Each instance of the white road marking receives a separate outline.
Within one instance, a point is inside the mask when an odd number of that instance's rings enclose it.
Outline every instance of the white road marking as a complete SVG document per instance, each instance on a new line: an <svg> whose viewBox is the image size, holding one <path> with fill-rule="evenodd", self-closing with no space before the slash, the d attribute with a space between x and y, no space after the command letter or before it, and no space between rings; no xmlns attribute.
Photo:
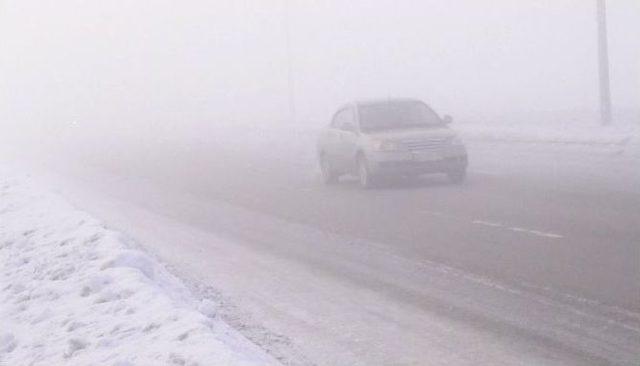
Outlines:
<svg viewBox="0 0 640 366"><path fill-rule="evenodd" d="M468 172L473 174L491 176L497 176L504 175L497 172L488 171L482 170L478 170L472 169L474 170L469 170Z"/></svg>
<svg viewBox="0 0 640 366"><path fill-rule="evenodd" d="M546 232L543 232L535 230L530 230L529 233L535 235L543 237L558 239L563 238L564 236L559 234Z"/></svg>
<svg viewBox="0 0 640 366"><path fill-rule="evenodd" d="M529 232L529 230L527 229L522 228L518 227L509 227L508 229L515 232Z"/></svg>
<svg viewBox="0 0 640 366"><path fill-rule="evenodd" d="M492 222L480 220L475 220L471 222L474 224L486 226L493 227L503 227L503 225L499 223Z"/></svg>
<svg viewBox="0 0 640 366"><path fill-rule="evenodd" d="M488 221L480 220L473 220L472 223L475 224L489 227L498 228L502 228L509 231L527 234L546 238L559 239L565 237L559 234L537 230L530 229L519 227L513 227L507 226L501 223L492 222Z"/></svg>

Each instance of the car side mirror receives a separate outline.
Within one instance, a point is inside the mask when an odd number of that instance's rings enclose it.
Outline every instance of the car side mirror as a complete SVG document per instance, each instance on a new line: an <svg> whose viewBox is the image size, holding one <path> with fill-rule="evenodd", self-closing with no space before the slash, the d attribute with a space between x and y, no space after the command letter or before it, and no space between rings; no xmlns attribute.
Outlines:
<svg viewBox="0 0 640 366"><path fill-rule="evenodd" d="M451 124L453 122L453 118L449 115L444 115L443 118L443 123L449 125L447 124Z"/></svg>

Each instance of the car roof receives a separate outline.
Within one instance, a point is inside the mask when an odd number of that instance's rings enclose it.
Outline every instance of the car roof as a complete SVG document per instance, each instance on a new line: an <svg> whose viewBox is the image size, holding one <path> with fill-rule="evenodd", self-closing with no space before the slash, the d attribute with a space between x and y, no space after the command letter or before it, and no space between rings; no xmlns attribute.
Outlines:
<svg viewBox="0 0 640 366"><path fill-rule="evenodd" d="M402 102L422 102L421 100L413 98L381 98L377 99L373 99L361 100L354 101L354 104L359 105L381 104L387 103Z"/></svg>
<svg viewBox="0 0 640 366"><path fill-rule="evenodd" d="M381 104L399 102L413 102L424 103L421 100L413 98L399 98L388 98L368 99L352 101L352 102L341 105L338 109L338 111L348 107L354 107L358 108L362 106Z"/></svg>

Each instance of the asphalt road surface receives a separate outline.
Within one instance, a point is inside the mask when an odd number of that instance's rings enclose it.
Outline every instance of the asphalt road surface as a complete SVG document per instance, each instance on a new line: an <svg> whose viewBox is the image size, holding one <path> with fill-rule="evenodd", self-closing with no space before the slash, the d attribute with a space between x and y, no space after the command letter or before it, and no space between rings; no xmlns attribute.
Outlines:
<svg viewBox="0 0 640 366"><path fill-rule="evenodd" d="M178 223L246 242L252 257L258 252L270 258L283 258L315 273L314 278L328 276L339 282L346 279L360 291L365 289L388 299L383 302L370 300L372 304L385 304L401 313L399 306L425 307L430 312L503 336L520 338L540 349L546 361L554 360L561 364L628 364L638 343L640 300L640 167L637 157L613 147L475 142L469 145L470 164L468 180L462 185L450 185L444 177L431 176L409 181L399 180L381 189L361 190L353 179L346 178L336 186L321 185L311 148L306 150L285 145L244 150L195 145L159 150L141 150L97 163L97 170L112 178L91 178L85 171L83 180L108 195ZM469 278L485 279L534 296L557 300L552 317L563 318L562 309L594 305L583 312L598 314L609 324L618 320L622 330L607 340L588 335L592 341L549 336L567 324L538 328L533 323L545 323L544 316L527 314L547 311L518 303L522 298L501 299L501 295L488 295L482 310L469 311L469 303L458 298L467 284L449 284L455 291L443 289L438 300L434 275L419 279L415 263L427 263L430 272L440 264ZM373 337L385 327L370 319L360 319L363 329L358 333L363 344L349 345L350 357L327 344L345 342L344 334L325 335L327 346L302 347L316 363L355 364L358 359L374 364L421 364L425 359L425 334L418 332L400 345L390 341L389 335ZM270 292L252 303L278 309L277 301L295 303L281 286L300 286L289 278L306 279L302 273L276 274L275 266L268 272L283 280L258 285L280 290L278 296ZM490 349L467 353L467 360L440 355L441 360L470 365ZM405 314L403 326L394 322L399 337L414 322L425 321L413 311ZM501 358L506 365L525 360L529 347L516 345L514 358ZM147 240L153 231L172 238L169 222L161 225L156 222L147 228ZM174 249L157 251L184 264L183 268L196 267ZM315 332L273 326L292 337L314 337ZM126 226L126 216L140 227L141 216L123 214L124 206L113 208L122 216L119 224ZM240 275L243 261L228 253L229 263L216 263L221 268L233 262ZM311 312L312 306L303 301L288 311ZM312 310L329 320L333 314L326 307ZM245 276L270 277L266 274L245 269ZM308 321L318 333L324 320ZM349 321L338 317L325 322L333 324ZM258 287L246 281L233 286ZM616 345L600 352L606 342ZM236 288L222 288L226 291L243 293ZM196 277L206 277L204 268ZM485 362L495 363L497 359L485 358ZM478 294L472 301L483 303ZM327 290L326 296L339 296ZM227 249L218 246L218 254Z"/></svg>
<svg viewBox="0 0 640 366"><path fill-rule="evenodd" d="M276 147L248 153L193 147L178 151L139 156L122 174L136 176L196 195L203 200L216 200L243 207L288 221L300 223L337 234L389 244L411 256L443 262L475 272L532 284L541 287L551 287L635 310L640 309L640 162L628 156L598 148L495 143L470 145L470 174L467 182L459 186L449 184L442 176L428 176L418 181L398 181L376 190L361 191L353 179L344 178L342 184L327 187L321 184L312 155Z"/></svg>

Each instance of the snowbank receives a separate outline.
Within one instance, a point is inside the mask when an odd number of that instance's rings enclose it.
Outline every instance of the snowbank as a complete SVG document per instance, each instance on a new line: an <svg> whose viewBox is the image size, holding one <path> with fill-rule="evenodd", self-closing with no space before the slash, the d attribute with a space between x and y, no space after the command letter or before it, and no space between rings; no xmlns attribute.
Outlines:
<svg viewBox="0 0 640 366"><path fill-rule="evenodd" d="M631 110L618 112L613 123L608 126L601 126L598 122L598 116L592 113L563 112L553 111L545 113L539 112L505 115L498 118L482 118L456 124L455 128L460 130L469 139L501 141L533 143L546 143L596 145L613 145L624 146L630 143L636 143L640 136L640 111Z"/></svg>
<svg viewBox="0 0 640 366"><path fill-rule="evenodd" d="M530 126L513 126L491 125L465 124L454 127L458 129L469 139L518 142L553 143L594 145L626 145L635 137L636 139L639 131L628 129L620 129L613 127L600 127L588 126L580 128L576 127L570 128L552 128L548 126L542 126L538 127Z"/></svg>
<svg viewBox="0 0 640 366"><path fill-rule="evenodd" d="M5 365L197 365L254 365L277 364L275 360L216 317L215 304L197 301L182 283L170 274L156 261L145 253L134 249L121 234L107 229L89 215L74 209L59 197L45 193L26 178L0 178L0 330L0 364Z"/></svg>

